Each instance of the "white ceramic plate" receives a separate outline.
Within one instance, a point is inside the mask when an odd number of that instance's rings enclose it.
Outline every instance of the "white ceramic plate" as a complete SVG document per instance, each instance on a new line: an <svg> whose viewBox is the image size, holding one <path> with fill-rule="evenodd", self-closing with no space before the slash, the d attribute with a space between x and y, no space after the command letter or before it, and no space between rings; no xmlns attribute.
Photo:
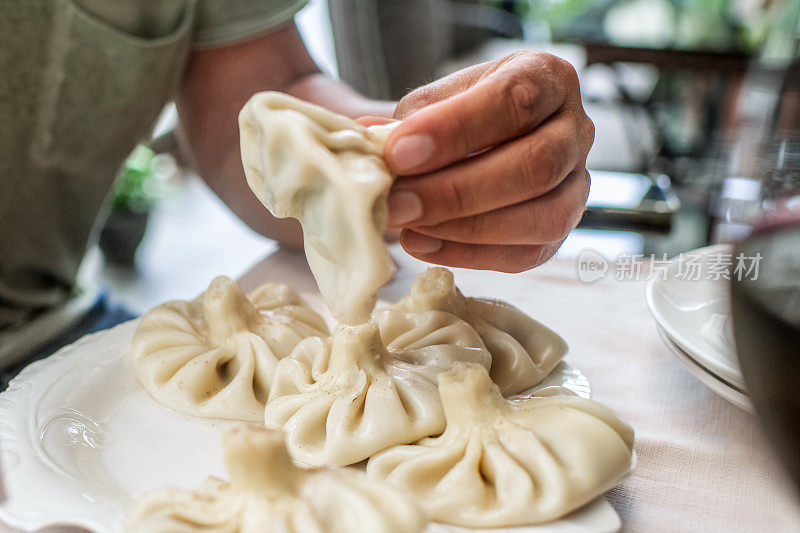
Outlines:
<svg viewBox="0 0 800 533"><path fill-rule="evenodd" d="M730 281L717 276L714 271L720 259L731 253L730 245L715 245L684 253L672 261L662 274L654 273L647 287L647 300L648 306L658 325L666 334L668 338L699 365L728 383L741 390L745 389L744 380L738 365L731 328L729 287ZM694 269L700 269L699 279L695 279Z"/></svg>
<svg viewBox="0 0 800 533"><path fill-rule="evenodd" d="M688 354L673 342L662 328L658 327L659 334L666 345L677 357L684 365L690 373L696 377L714 392L735 405L749 412L753 412L752 404L744 391L726 382L701 365Z"/></svg>
<svg viewBox="0 0 800 533"><path fill-rule="evenodd" d="M0 506L0 520L24 530L34 530L48 525L67 524L82 526L98 532L120 532L125 510L143 493L168 485L195 487L209 475L225 476L219 435L234 422L194 418L174 412L155 402L138 383L126 353L137 321L131 321L109 330L85 337L48 358L27 367L0 397L0 462L7 498ZM613 532L620 528L619 516L602 496L558 522L541 526L488 531L495 533L502 531L549 533ZM541 386L562 385L582 396L589 396L589 383L578 370L562 362ZM428 533L448 533L467 530L433 523Z"/></svg>

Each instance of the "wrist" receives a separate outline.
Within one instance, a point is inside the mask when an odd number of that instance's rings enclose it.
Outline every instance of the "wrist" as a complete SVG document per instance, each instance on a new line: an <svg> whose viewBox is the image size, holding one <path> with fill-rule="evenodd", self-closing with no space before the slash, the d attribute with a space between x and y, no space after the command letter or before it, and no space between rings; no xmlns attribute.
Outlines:
<svg viewBox="0 0 800 533"><path fill-rule="evenodd" d="M304 75L285 87L283 92L300 99L314 103L351 118L356 118L369 115L387 118L392 118L397 102L373 100L363 96L341 81L332 78L320 72L316 71Z"/></svg>

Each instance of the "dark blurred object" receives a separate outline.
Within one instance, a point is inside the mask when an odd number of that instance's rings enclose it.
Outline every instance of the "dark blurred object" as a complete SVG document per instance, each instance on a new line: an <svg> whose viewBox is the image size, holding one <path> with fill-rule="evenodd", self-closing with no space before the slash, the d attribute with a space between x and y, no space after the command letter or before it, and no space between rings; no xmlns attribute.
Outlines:
<svg viewBox="0 0 800 533"><path fill-rule="evenodd" d="M800 131L797 134L772 143L766 148L767 160L773 162L774 166L763 181L763 193L768 198L781 198L800 190Z"/></svg>
<svg viewBox="0 0 800 533"><path fill-rule="evenodd" d="M751 59L741 52L715 52L626 47L591 43L586 45L586 65L605 64L617 72L621 63L650 65L658 69L658 79L653 90L643 99L630 94L620 79L618 86L626 104L641 106L657 125L659 151L655 162L650 162L651 169L668 173L679 182L684 182L685 158L699 159L705 156L720 132L730 127L732 101L736 98L741 82Z"/></svg>
<svg viewBox="0 0 800 533"><path fill-rule="evenodd" d="M554 40L591 44L603 44L621 47L658 49L678 51L754 53L763 46L771 29L782 15L789 1L764 1L742 2L735 0L696 1L666 0L603 0L595 2L587 0L556 0L546 3L527 1L531 4L545 9L532 8L532 14L544 17L549 23Z"/></svg>
<svg viewBox="0 0 800 533"><path fill-rule="evenodd" d="M779 456L800 489L800 387L797 380L800 375L800 164L800 105L800 86L797 82L798 34L790 33L791 40L779 37L776 45L767 50L757 66L748 73L737 115L737 130L729 165L729 179L747 180L759 186L759 193L753 195L758 213L725 211L719 228L732 221L744 226L755 225L754 231L736 246L735 253L751 258L760 257L761 270L750 276L732 278L732 313L737 354L754 407Z"/></svg>
<svg viewBox="0 0 800 533"><path fill-rule="evenodd" d="M657 125L660 150L646 171L667 173L679 185L693 180L717 145L730 142L737 131L741 96L755 93L747 88L766 70L784 75L787 61L791 63L797 28L798 2L756 2L744 4L728 0L716 2L681 2L665 0L612 0L591 4L585 11L553 30L554 39L583 44L586 48L586 65L603 64L618 72L620 89L627 104L642 106ZM643 98L627 92L620 66L626 64L647 65L658 69L658 80L653 90ZM773 118L768 100L754 109L767 119ZM770 95L778 94L778 87L769 87ZM780 56L779 67L772 60Z"/></svg>
<svg viewBox="0 0 800 533"><path fill-rule="evenodd" d="M410 89L433 79L435 68L445 59L449 38L446 27L440 25L442 3L438 0L408 0L403 2L376 0L337 0L328 1L340 78L368 97L379 99L398 99Z"/></svg>
<svg viewBox="0 0 800 533"><path fill-rule="evenodd" d="M711 219L709 239L714 242L736 242L749 234L752 225L765 211L768 215L775 204L782 201L784 196L800 193L800 73L800 66L795 57L795 44L781 57L772 56L752 64L743 81L732 117L734 130L730 133L726 148L721 153L723 158L719 170L722 179L711 190L709 208Z"/></svg>
<svg viewBox="0 0 800 533"><path fill-rule="evenodd" d="M732 309L734 337L741 368L756 412L780 458L800 489L800 361L800 214L796 213L791 217L773 222L758 230L737 246L733 255L742 254L746 257L761 257L760 270L754 275L732 279Z"/></svg>
<svg viewBox="0 0 800 533"><path fill-rule="evenodd" d="M154 151L147 146L139 145L131 154L126 161L116 183L110 212L100 233L99 245L106 259L115 264L129 268L135 266L135 253L145 234L150 210L158 196L156 179L153 167Z"/></svg>
<svg viewBox="0 0 800 533"><path fill-rule="evenodd" d="M136 252L146 232L149 216L148 212L118 211L111 212L102 229L98 243L107 261L119 266L130 268L135 267L135 258Z"/></svg>
<svg viewBox="0 0 800 533"><path fill-rule="evenodd" d="M450 58L474 48L492 36L519 38L523 35L520 18L512 13L516 2L498 2L496 7L477 0L337 0L328 1L340 77L364 95L378 99L400 99L411 90L438 78L437 69Z"/></svg>
<svg viewBox="0 0 800 533"><path fill-rule="evenodd" d="M749 62L747 53L738 52L693 51L619 46L603 43L585 43L587 54L587 65L598 63L612 64L618 62L639 63L648 64L660 69L678 71L698 71L703 72L716 71L734 74L742 74L746 69Z"/></svg>
<svg viewBox="0 0 800 533"><path fill-rule="evenodd" d="M674 216L680 207L680 202L673 191L668 177L664 175L653 177L641 174L601 171L591 171L592 185L586 209L578 227L584 229L621 230L665 234L672 230Z"/></svg>

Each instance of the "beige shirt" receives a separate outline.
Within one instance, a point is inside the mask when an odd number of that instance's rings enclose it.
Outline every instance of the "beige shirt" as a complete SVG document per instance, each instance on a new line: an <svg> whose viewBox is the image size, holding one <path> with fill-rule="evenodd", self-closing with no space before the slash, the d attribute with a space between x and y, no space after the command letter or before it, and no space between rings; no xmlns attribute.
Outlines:
<svg viewBox="0 0 800 533"><path fill-rule="evenodd" d="M76 274L87 249L93 245L110 190L119 167L136 143L144 139L179 81L192 46L214 46L242 40L290 20L307 0L2 0L0 8L0 191L0 337L31 322L34 318L65 305L77 296Z"/></svg>

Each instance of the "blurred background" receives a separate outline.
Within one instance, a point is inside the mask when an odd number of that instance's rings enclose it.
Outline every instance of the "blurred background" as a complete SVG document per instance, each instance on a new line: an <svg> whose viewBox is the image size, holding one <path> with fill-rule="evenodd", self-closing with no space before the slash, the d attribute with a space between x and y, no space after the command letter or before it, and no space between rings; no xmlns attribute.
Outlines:
<svg viewBox="0 0 800 533"><path fill-rule="evenodd" d="M791 0L350 0L312 0L295 20L319 67L373 98L399 99L410 90L465 66L500 57L522 48L537 48L568 59L579 73L585 108L596 125L596 140L587 162L592 175L592 189L585 217L558 254L571 258L586 248L594 248L610 259L619 254L675 254L711 243L736 241L747 235L754 218L800 188L800 69L799 65L800 1ZM154 130L152 143L134 150L120 176L112 211L101 237L102 255L95 253L86 268L98 269L118 301L137 313L167 299L191 297L201 291L215 274L238 276L276 247L273 242L250 231L183 164L174 144L175 109L168 105ZM800 210L797 201L788 208Z"/></svg>

